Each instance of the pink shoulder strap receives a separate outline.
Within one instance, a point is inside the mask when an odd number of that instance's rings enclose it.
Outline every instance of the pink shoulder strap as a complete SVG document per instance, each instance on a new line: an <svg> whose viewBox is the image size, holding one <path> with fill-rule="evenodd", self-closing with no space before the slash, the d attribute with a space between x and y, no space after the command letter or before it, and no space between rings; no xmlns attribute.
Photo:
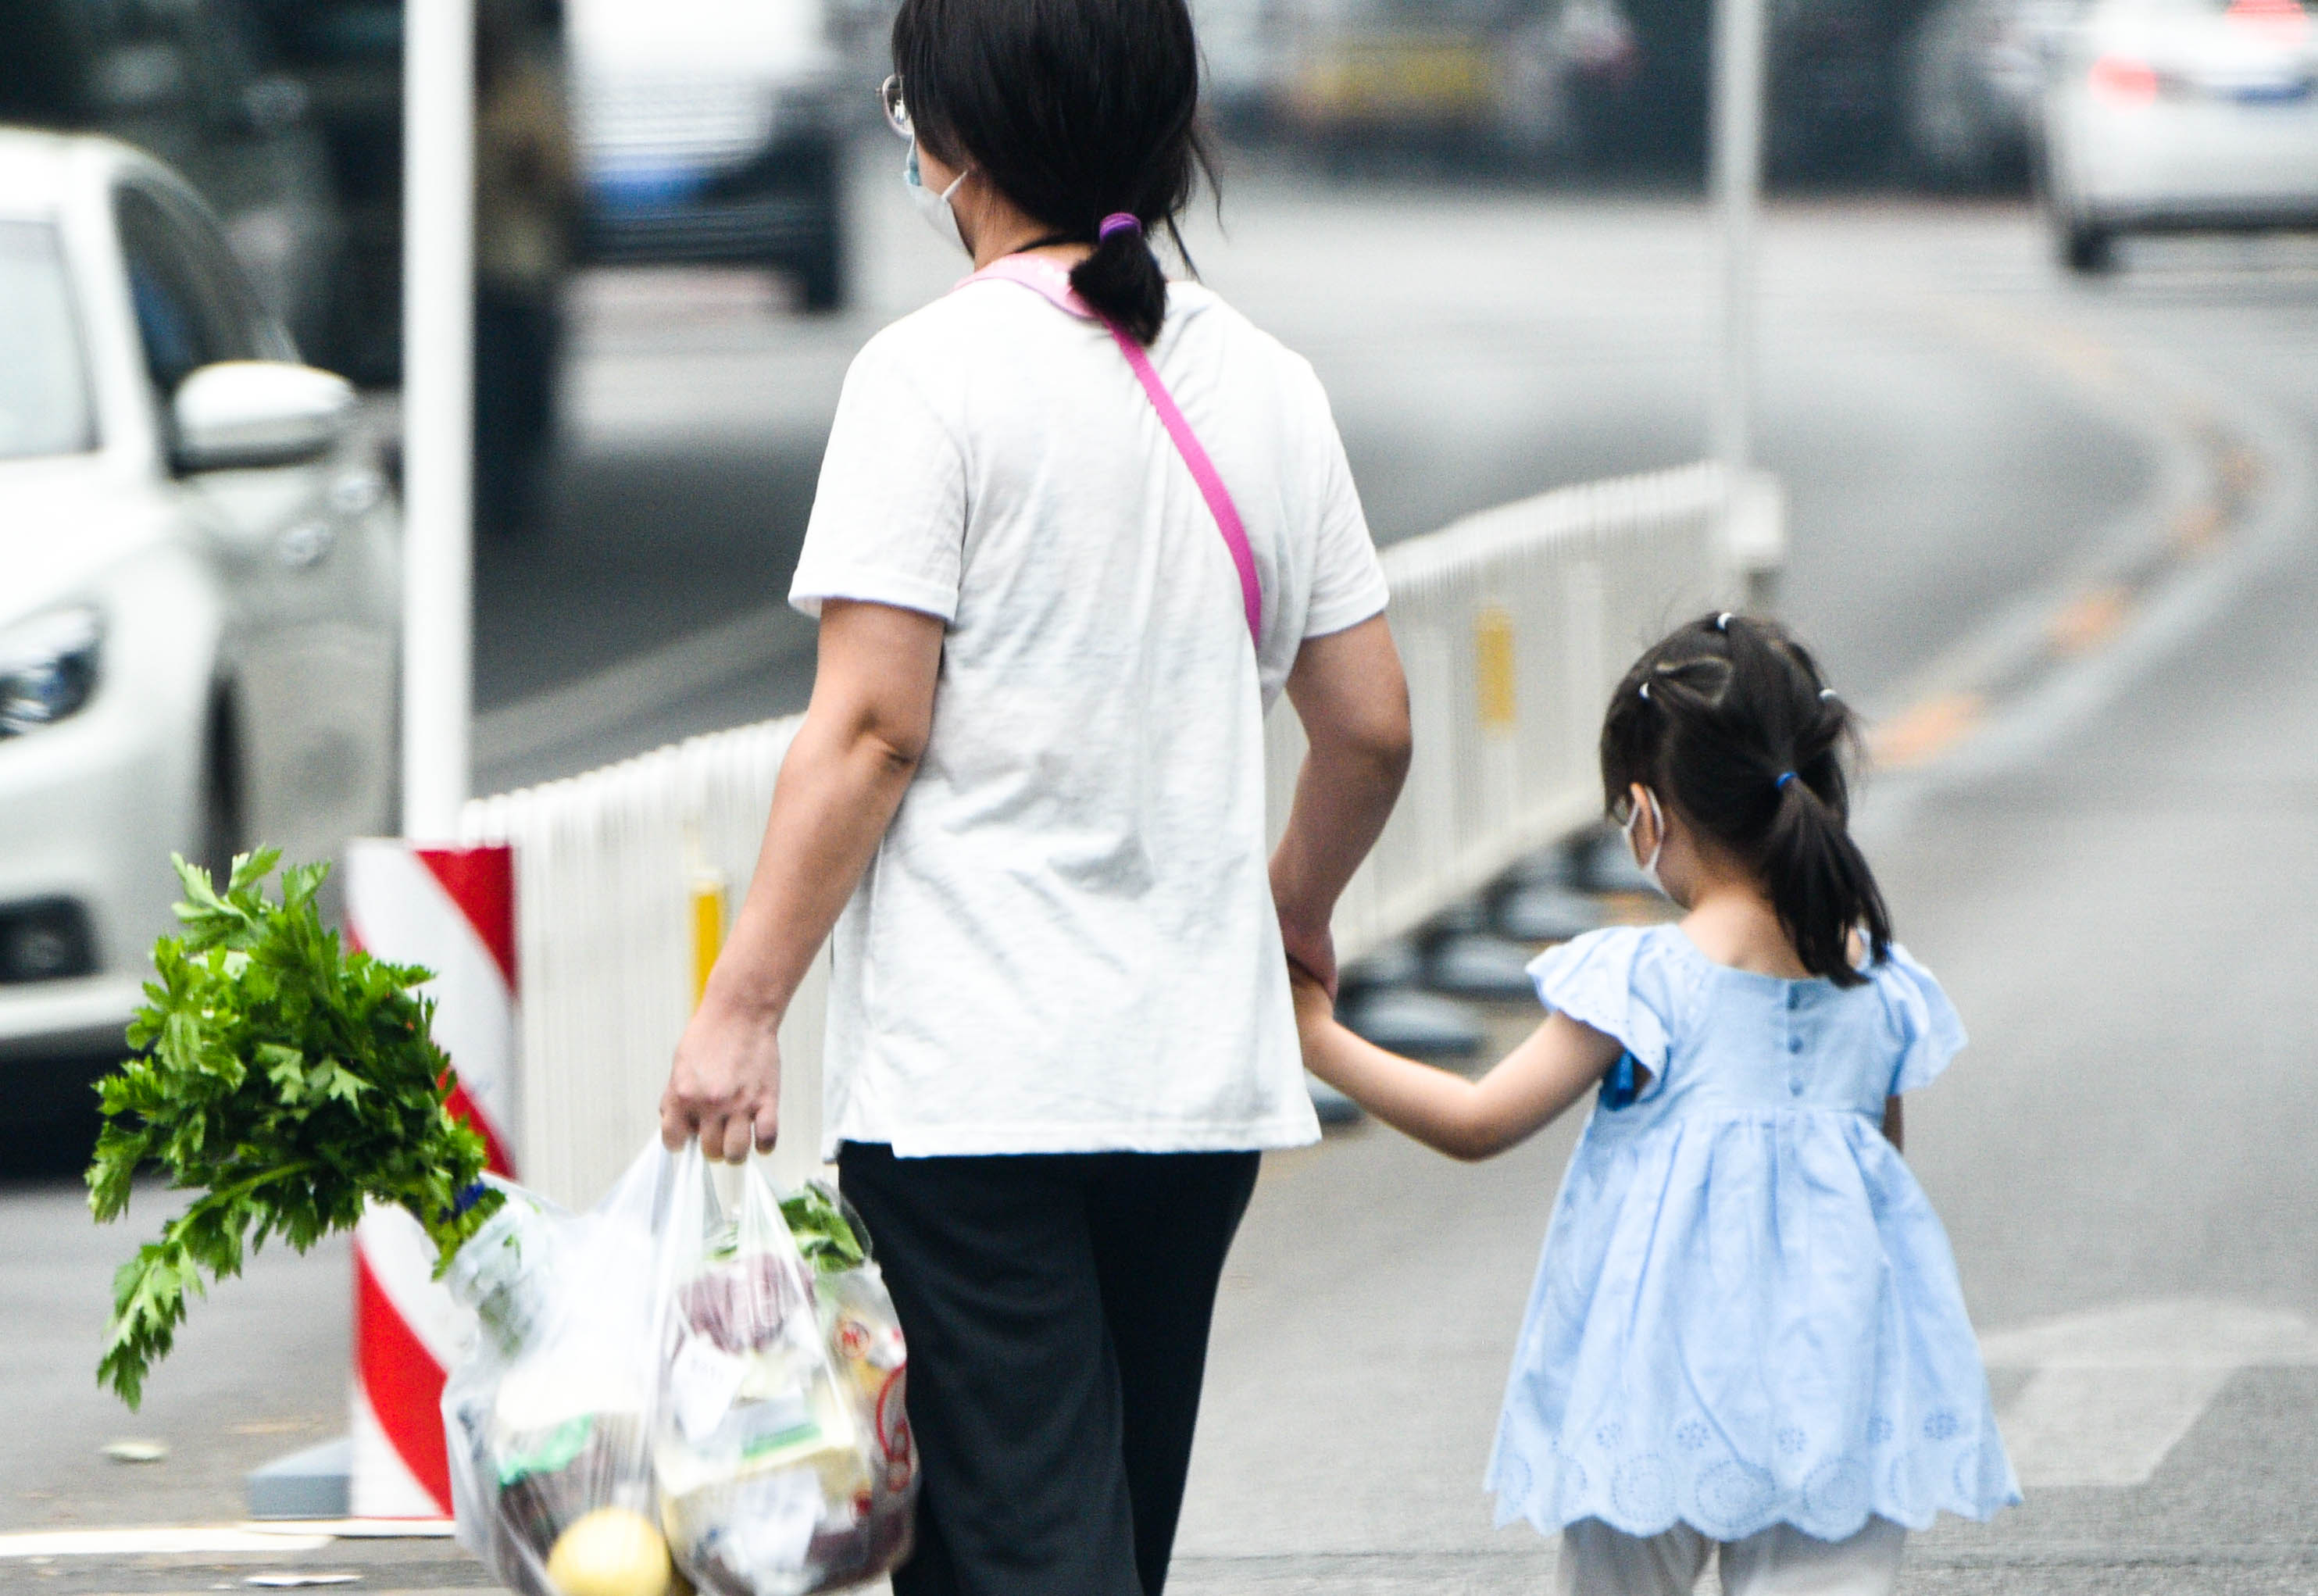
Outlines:
<svg viewBox="0 0 2318 1596"><path fill-rule="evenodd" d="M1215 466L1155 368L1145 347L1122 327L1100 316L1070 285L1066 269L1047 256L1020 255L1004 257L971 275L961 283L1002 279L1033 290L1066 312L1081 318L1101 321L1110 333L1195 480L1216 521L1237 572L1251 639L1260 649L1262 608L1260 581L1252 549L1236 507Z"/></svg>

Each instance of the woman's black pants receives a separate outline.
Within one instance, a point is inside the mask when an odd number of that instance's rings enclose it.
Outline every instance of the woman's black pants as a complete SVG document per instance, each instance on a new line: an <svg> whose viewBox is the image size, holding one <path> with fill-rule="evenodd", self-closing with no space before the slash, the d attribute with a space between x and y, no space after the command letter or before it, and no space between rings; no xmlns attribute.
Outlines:
<svg viewBox="0 0 2318 1596"><path fill-rule="evenodd" d="M1256 1182L1259 1153L1128 1153L896 1158L886 1145L846 1143L840 1152L840 1187L865 1219L908 1340L907 1409L922 1466L914 1556L892 1580L896 1596L1160 1596L1164 1584L1190 1455L1215 1294L1226 1252Z"/></svg>

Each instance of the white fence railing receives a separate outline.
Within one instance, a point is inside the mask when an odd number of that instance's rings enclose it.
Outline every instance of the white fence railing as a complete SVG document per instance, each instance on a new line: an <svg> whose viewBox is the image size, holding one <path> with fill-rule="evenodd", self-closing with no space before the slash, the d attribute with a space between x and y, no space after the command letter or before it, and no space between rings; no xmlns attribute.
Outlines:
<svg viewBox="0 0 2318 1596"><path fill-rule="evenodd" d="M1678 619L1730 599L1738 578L1727 553L1730 498L1715 467L1695 467L1563 489L1481 514L1385 551L1394 629L1408 673L1417 748L1407 786L1379 847L1344 896L1335 924L1340 952L1349 959L1417 926L1531 851L1583 823L1600 803L1595 749L1604 695L1638 650ZM794 717L710 735L577 777L468 804L463 839L516 845L521 1000L521 1166L527 1182L564 1201L588 1202L603 1190L651 1132L668 1062L695 996L704 917L713 928L716 901L746 888L777 774L796 725ZM793 1179L816 1166L824 966L817 964L784 1025L783 1133L777 1172ZM1271 716L1268 753L1274 831L1280 826L1304 742L1285 705Z"/></svg>

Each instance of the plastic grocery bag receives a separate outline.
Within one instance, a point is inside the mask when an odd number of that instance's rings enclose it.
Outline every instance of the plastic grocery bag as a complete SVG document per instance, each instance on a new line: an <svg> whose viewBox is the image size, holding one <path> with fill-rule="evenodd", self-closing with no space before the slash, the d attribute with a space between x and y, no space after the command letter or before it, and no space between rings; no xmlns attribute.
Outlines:
<svg viewBox="0 0 2318 1596"><path fill-rule="evenodd" d="M832 1190L816 1184L780 1200L756 1160L739 1167L731 1199L722 1198L696 1146L680 1154L660 1235L660 1366L651 1444L666 1532L678 1565L703 1596L801 1596L857 1584L887 1573L909 1554L917 1458L903 1406L906 1354L899 1324L858 1222Z"/></svg>
<svg viewBox="0 0 2318 1596"><path fill-rule="evenodd" d="M670 1159L656 1145L640 1157L595 1210L575 1215L511 1183L491 1182L507 1197L499 1212L455 1253L445 1278L453 1296L477 1314L478 1339L447 1379L442 1401L459 1541L523 1596L668 1596L677 1583L660 1518L651 1447L656 1340L656 1224L669 1206Z"/></svg>

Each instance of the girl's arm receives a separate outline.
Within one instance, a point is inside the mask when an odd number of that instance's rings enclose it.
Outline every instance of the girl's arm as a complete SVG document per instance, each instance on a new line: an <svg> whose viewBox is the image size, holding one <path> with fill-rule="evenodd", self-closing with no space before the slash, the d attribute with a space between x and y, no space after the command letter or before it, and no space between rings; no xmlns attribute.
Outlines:
<svg viewBox="0 0 2318 1596"><path fill-rule="evenodd" d="M1296 1001L1307 1068L1406 1134L1452 1157L1474 1161L1507 1150L1547 1125L1600 1080L1625 1050L1620 1041L1558 1012L1477 1082L1384 1050L1358 1037L1335 1020L1328 995L1300 972L1295 977Z"/></svg>
<svg viewBox="0 0 2318 1596"><path fill-rule="evenodd" d="M1901 1099L1898 1095L1887 1096L1882 1125L1882 1132L1896 1152L1904 1152L1904 1122Z"/></svg>

